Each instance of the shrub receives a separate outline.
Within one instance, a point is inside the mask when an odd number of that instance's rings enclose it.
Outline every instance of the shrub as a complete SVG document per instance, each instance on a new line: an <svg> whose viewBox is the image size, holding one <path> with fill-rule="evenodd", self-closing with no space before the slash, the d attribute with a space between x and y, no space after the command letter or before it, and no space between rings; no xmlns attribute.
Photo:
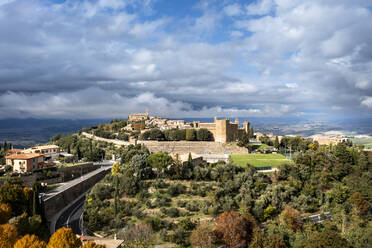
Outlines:
<svg viewBox="0 0 372 248"><path fill-rule="evenodd" d="M175 184L171 185L168 189L168 194L172 196L179 196L177 195L182 194L186 192L186 187L184 185L180 184Z"/></svg>
<svg viewBox="0 0 372 248"><path fill-rule="evenodd" d="M199 207L197 202L193 201L189 201L186 205L186 209L192 212L196 212L199 211Z"/></svg>
<svg viewBox="0 0 372 248"><path fill-rule="evenodd" d="M187 202L188 201L178 200L177 202L177 206L180 207L184 208L186 206Z"/></svg>
<svg viewBox="0 0 372 248"><path fill-rule="evenodd" d="M188 230L188 231L192 230L196 227L196 223L189 218L191 217L186 217L179 221L178 226L184 229L184 230Z"/></svg>

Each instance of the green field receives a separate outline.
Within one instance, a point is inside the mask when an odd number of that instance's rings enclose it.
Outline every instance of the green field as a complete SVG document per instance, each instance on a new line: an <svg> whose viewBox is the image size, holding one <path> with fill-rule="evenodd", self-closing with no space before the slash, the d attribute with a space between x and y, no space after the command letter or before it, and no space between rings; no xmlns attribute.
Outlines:
<svg viewBox="0 0 372 248"><path fill-rule="evenodd" d="M363 144L366 149L371 149L372 147L372 138L355 138L351 139L353 143L358 145L359 144Z"/></svg>
<svg viewBox="0 0 372 248"><path fill-rule="evenodd" d="M245 167L248 163L256 167L261 167L270 166L275 168L280 166L281 164L286 163L292 163L294 162L288 159L284 156L280 154L232 154L234 155L230 155L230 159L233 164L243 167Z"/></svg>

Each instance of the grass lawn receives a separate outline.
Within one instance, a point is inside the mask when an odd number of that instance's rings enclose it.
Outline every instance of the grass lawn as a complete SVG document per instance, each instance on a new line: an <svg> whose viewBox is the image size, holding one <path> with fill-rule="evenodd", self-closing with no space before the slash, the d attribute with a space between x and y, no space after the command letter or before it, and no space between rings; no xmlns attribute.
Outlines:
<svg viewBox="0 0 372 248"><path fill-rule="evenodd" d="M275 168L280 166L281 164L286 163L292 163L294 162L288 159L284 156L280 154L232 154L234 155L230 155L230 159L233 164L243 167L246 167L247 163L248 163L256 167L261 167L270 166Z"/></svg>
<svg viewBox="0 0 372 248"><path fill-rule="evenodd" d="M363 144L365 148L370 149L372 148L372 138L355 138L351 139L354 144Z"/></svg>

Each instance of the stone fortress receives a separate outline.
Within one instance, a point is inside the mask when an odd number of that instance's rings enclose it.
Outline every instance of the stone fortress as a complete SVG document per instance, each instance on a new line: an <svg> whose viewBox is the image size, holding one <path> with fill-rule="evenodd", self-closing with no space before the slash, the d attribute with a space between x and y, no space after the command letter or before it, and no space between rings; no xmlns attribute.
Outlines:
<svg viewBox="0 0 372 248"><path fill-rule="evenodd" d="M213 134L215 142L224 143L233 142L240 138L244 133L248 133L249 132L250 124L249 122L244 122L243 124L243 128L239 128L239 122L238 118L236 118L234 123L231 123L229 119L228 118L224 119L219 119L216 117L214 117L214 122L210 123L202 123L198 121L193 123L194 128L197 129L205 128L209 130Z"/></svg>
<svg viewBox="0 0 372 248"><path fill-rule="evenodd" d="M178 129L196 129L196 130L204 128L209 130L213 135L215 142L222 143L226 143L233 142L240 138L244 133L248 133L250 128L250 122L243 122L243 128L240 127L238 118L235 119L235 122L230 122L230 119L227 118L223 119L214 118L214 122L209 123L205 123L198 121L196 121L189 123L183 120L171 120L164 118L149 116L147 108L145 113L141 113L131 114L128 116L128 120L133 122L144 121L146 126L150 126L159 128L161 130L167 130L175 128ZM126 129L132 128L130 123Z"/></svg>

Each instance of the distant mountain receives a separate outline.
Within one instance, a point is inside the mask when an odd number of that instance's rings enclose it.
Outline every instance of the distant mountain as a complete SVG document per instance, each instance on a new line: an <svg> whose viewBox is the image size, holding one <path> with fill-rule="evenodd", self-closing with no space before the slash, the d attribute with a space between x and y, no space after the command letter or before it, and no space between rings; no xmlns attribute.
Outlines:
<svg viewBox="0 0 372 248"><path fill-rule="evenodd" d="M57 119L40 119L29 118L25 119L0 119L0 142L5 140L11 142L16 148L21 148L40 143L44 143L50 140L50 138L58 134L63 134L74 133L82 129L82 127L89 127L92 125L96 125L100 123L105 123L111 121L106 119L73 120Z"/></svg>

